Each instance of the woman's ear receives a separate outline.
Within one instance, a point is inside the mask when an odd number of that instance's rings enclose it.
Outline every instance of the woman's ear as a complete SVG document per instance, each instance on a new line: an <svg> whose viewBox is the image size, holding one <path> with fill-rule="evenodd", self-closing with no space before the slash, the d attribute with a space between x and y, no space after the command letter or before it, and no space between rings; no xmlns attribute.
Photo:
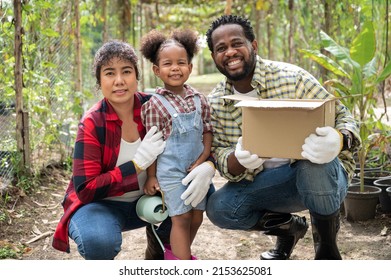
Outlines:
<svg viewBox="0 0 391 280"><path fill-rule="evenodd" d="M253 48L256 54L258 51L258 44L256 40L252 40L254 41L251 43Z"/></svg>

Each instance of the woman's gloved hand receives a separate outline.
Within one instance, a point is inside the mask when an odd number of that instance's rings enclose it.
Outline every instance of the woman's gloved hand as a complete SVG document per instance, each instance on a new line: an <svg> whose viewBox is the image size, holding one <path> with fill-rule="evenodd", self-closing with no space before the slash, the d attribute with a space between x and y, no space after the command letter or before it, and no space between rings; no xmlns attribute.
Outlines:
<svg viewBox="0 0 391 280"><path fill-rule="evenodd" d="M135 164L138 169L144 170L150 166L163 151L165 147L166 143L163 139L163 135L161 131L157 132L157 127L153 126L147 133L139 146L133 159L133 163Z"/></svg>
<svg viewBox="0 0 391 280"><path fill-rule="evenodd" d="M243 149L242 144L242 137L239 137L237 143L235 152L235 156L240 164L244 167L248 169L255 169L261 166L265 160L259 157L255 154L252 154L248 151Z"/></svg>
<svg viewBox="0 0 391 280"><path fill-rule="evenodd" d="M181 195L181 199L184 200L185 206L190 204L195 207L202 201L208 192L212 179L215 174L215 168L211 162L203 162L203 163L194 168L182 181L182 185L188 186L185 192Z"/></svg>
<svg viewBox="0 0 391 280"><path fill-rule="evenodd" d="M332 161L340 152L343 146L343 138L341 133L335 129L331 127L327 126L327 127L316 128L316 134L312 134L305 139L305 143L302 147L303 150L301 154L303 157L314 163L319 164L324 164Z"/></svg>

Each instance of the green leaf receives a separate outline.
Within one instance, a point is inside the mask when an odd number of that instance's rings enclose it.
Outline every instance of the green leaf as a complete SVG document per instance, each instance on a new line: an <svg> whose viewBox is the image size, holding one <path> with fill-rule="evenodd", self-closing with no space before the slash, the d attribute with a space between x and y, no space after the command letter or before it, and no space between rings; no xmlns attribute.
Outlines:
<svg viewBox="0 0 391 280"><path fill-rule="evenodd" d="M350 96L351 94L349 88L344 84L340 81L335 79L332 79L325 82L325 86L330 86L336 89L337 89L336 92L335 96L340 97Z"/></svg>
<svg viewBox="0 0 391 280"><path fill-rule="evenodd" d="M363 74L366 79L376 76L377 72L377 60L376 55L372 60L365 65L363 69Z"/></svg>
<svg viewBox="0 0 391 280"><path fill-rule="evenodd" d="M59 37L59 33L53 30L54 29L47 28L42 30L41 29L41 33L49 37Z"/></svg>
<svg viewBox="0 0 391 280"><path fill-rule="evenodd" d="M323 67L330 71L339 76L348 77L349 79L349 74L339 65L334 61L328 57L324 55L317 50L311 50L299 49L298 51L304 54L314 61L321 65Z"/></svg>
<svg viewBox="0 0 391 280"><path fill-rule="evenodd" d="M332 54L336 59L337 60L351 60L350 56L349 51L348 49L341 46L337 43L323 31L320 31L320 37L325 50L326 50Z"/></svg>
<svg viewBox="0 0 391 280"><path fill-rule="evenodd" d="M54 63L47 61L46 61L42 63L42 66L46 68L57 68L57 65Z"/></svg>
<svg viewBox="0 0 391 280"><path fill-rule="evenodd" d="M376 83L379 83L383 81L391 75L391 60L385 67L381 73L376 80Z"/></svg>
<svg viewBox="0 0 391 280"><path fill-rule="evenodd" d="M350 55L353 60L357 62L362 66L363 66L372 60L375 54L376 48L376 39L374 30L372 22L367 22L362 25L362 30L353 41L352 45L350 49Z"/></svg>

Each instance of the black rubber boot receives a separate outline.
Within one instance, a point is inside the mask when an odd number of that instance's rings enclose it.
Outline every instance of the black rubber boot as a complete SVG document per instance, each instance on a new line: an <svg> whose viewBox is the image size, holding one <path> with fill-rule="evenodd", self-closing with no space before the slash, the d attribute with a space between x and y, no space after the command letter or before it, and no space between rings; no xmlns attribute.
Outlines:
<svg viewBox="0 0 391 280"><path fill-rule="evenodd" d="M337 234L339 230L340 224L340 219L339 221L340 214L339 210L334 213L330 215L326 216L319 215L314 213L310 213L311 217L312 230L314 243L315 255L315 260L342 260L339 250L337 246Z"/></svg>
<svg viewBox="0 0 391 280"><path fill-rule="evenodd" d="M303 238L308 229L308 225L306 221L305 217L301 217L287 213L279 213L267 212L258 222L252 229L257 230L264 231L264 234L269 235L277 236L277 240L274 249L261 253L260 259L265 260L284 260L289 259L292 252L295 246L299 239Z"/></svg>
<svg viewBox="0 0 391 280"><path fill-rule="evenodd" d="M155 235L152 229L152 225L146 226L147 246L145 253L145 260L164 260L164 252L162 247ZM155 226L155 231L159 237L162 244L169 244L170 240L171 220L169 217L159 227Z"/></svg>

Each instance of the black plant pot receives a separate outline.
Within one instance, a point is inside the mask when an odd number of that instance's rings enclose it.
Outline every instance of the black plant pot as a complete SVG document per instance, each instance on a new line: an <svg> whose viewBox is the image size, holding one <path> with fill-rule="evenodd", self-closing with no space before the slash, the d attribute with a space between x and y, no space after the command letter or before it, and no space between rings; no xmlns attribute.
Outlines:
<svg viewBox="0 0 391 280"><path fill-rule="evenodd" d="M349 182L349 187L352 186L359 186L360 184L360 178L357 177L353 177L350 183ZM340 210L341 214L344 214L345 212L345 208L344 201L343 201L340 206Z"/></svg>
<svg viewBox="0 0 391 280"><path fill-rule="evenodd" d="M374 186L368 186L364 185L364 191L360 193L360 186L350 186L348 189L347 196L345 197L344 204L345 214L348 221L365 221L374 218L376 213L376 207L378 203L379 197L382 190L378 187Z"/></svg>
<svg viewBox="0 0 391 280"><path fill-rule="evenodd" d="M385 178L391 178L391 173L390 171L378 170L376 171L364 171L364 184L367 185L374 185L374 181Z"/></svg>
<svg viewBox="0 0 391 280"><path fill-rule="evenodd" d="M349 185L349 186L353 186L360 185L360 178L358 177L353 177Z"/></svg>
<svg viewBox="0 0 391 280"><path fill-rule="evenodd" d="M381 209L384 213L391 213L391 198L389 194L388 192L387 194L387 189L391 187L391 177L389 178L385 178L379 179L374 181L374 185L382 189L382 192L380 193L379 198Z"/></svg>

